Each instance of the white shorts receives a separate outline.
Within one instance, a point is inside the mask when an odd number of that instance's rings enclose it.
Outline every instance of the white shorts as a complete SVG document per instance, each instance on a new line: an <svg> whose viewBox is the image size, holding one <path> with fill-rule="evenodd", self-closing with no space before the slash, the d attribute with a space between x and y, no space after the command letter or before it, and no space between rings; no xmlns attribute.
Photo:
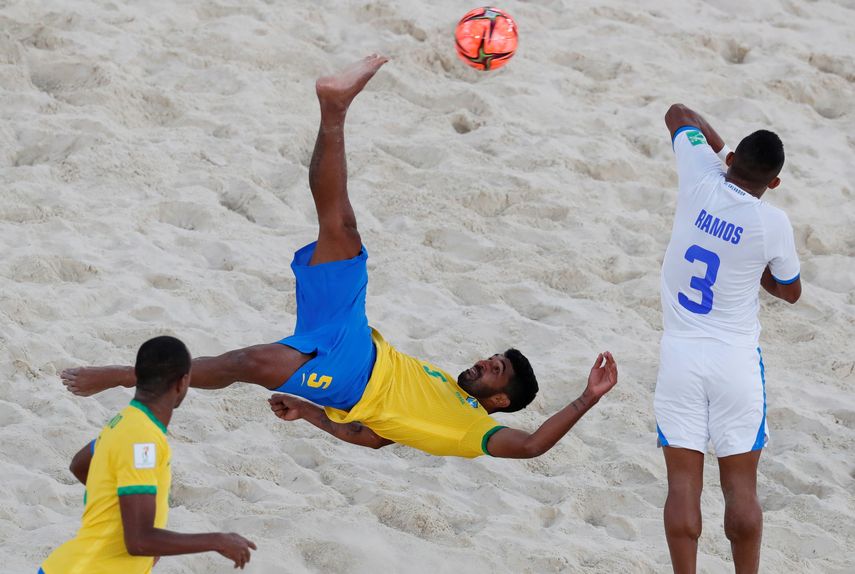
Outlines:
<svg viewBox="0 0 855 574"><path fill-rule="evenodd" d="M659 445L685 448L705 453L710 440L717 457L724 457L761 449L769 442L766 421L765 376L760 348L735 347L713 339L699 338L683 338L665 335L661 340L660 365L654 399L654 407Z"/></svg>

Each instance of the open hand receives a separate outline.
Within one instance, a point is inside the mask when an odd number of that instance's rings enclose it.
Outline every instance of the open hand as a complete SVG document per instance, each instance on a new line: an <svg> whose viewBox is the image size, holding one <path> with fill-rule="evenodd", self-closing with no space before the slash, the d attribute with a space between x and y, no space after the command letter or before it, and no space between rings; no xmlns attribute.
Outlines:
<svg viewBox="0 0 855 574"><path fill-rule="evenodd" d="M274 414L281 419L287 421L292 421L297 420L303 417L304 412L303 410L309 403L295 396L286 394L276 393L271 396L268 401Z"/></svg>
<svg viewBox="0 0 855 574"><path fill-rule="evenodd" d="M595 402L612 389L617 384L618 374L616 362L610 352L607 351L599 354L590 372L587 385L584 394Z"/></svg>
<svg viewBox="0 0 855 574"><path fill-rule="evenodd" d="M255 550L257 549L256 545L251 541L235 533L221 533L219 547L217 551L222 555L230 560L234 561L235 567L243 569L246 564L250 561L250 549Z"/></svg>

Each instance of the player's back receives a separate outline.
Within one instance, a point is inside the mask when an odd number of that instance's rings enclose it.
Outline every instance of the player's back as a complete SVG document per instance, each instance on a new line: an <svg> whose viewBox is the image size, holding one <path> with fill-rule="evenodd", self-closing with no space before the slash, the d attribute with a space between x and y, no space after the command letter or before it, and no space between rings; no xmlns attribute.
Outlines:
<svg viewBox="0 0 855 574"><path fill-rule="evenodd" d="M681 128L675 136L674 145L677 156L680 187L672 235L662 266L661 293L665 334L686 337L711 337L733 345L756 347L761 327L758 320L760 277L768 264L780 283L792 282L798 275L798 260L790 255L794 250L791 225L784 212L753 196L726 180L720 161L698 130Z"/></svg>
<svg viewBox="0 0 855 574"><path fill-rule="evenodd" d="M103 574L120 572L124 574L145 574L151 571L153 558L144 556L131 556L125 547L123 526L119 500L121 496L137 494L152 494L156 496L155 527L162 528L166 525L168 512L168 495L171 484L171 452L166 437L166 429L144 404L133 401L103 428L95 444L86 484L85 508L80 529L75 538L56 549L43 564L44 574Z"/></svg>

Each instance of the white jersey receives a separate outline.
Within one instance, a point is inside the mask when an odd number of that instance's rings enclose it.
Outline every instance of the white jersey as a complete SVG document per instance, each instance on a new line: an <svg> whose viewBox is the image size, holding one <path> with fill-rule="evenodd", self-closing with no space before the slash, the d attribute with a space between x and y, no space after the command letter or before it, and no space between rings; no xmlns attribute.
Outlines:
<svg viewBox="0 0 855 574"><path fill-rule="evenodd" d="M687 126L677 130L673 143L678 168L679 190L672 236L664 258L661 276L661 297L665 334L680 337L708 337L738 346L757 346L760 333L758 316L760 279L767 264L777 283L788 284L799 279L800 265L795 249L792 226L783 211L760 200L726 180L721 162L698 128Z"/></svg>

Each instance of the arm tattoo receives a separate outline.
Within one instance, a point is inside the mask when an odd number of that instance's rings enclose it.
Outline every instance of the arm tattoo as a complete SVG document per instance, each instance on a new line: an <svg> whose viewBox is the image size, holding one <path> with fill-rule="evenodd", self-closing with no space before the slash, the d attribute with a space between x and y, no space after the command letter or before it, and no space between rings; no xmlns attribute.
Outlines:
<svg viewBox="0 0 855 574"><path fill-rule="evenodd" d="M588 406L581 397L575 400L571 403L577 412L583 412ZM581 408L579 404L576 403L581 403Z"/></svg>

